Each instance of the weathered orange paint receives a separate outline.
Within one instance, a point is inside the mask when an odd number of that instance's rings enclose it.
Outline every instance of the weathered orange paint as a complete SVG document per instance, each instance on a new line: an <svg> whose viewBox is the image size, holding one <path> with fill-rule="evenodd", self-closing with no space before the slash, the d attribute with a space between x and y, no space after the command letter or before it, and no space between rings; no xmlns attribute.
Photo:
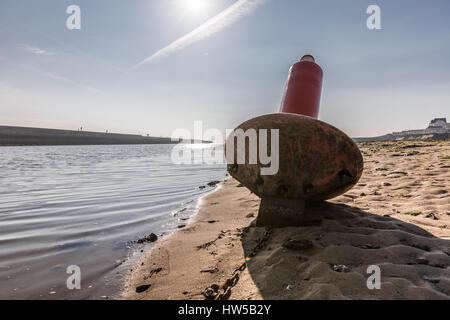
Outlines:
<svg viewBox="0 0 450 320"><path fill-rule="evenodd" d="M246 164L228 164L228 170L232 176L260 197L300 199L307 201L319 201L329 199L344 193L356 184L363 172L363 158L356 144L342 131L324 122L305 116L286 113L276 113L250 119L237 127L243 130L253 129L257 130L262 129L279 129L279 171L274 175L261 176L260 172L261 164L248 164L248 150L246 150ZM237 147L235 143L235 152L237 152Z"/></svg>

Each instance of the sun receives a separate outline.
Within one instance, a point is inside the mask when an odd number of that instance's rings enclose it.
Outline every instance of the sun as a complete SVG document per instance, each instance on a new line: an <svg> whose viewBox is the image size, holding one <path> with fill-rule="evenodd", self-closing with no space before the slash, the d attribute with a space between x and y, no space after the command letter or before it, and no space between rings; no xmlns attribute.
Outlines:
<svg viewBox="0 0 450 320"><path fill-rule="evenodd" d="M208 5L208 1L212 1L210 0L184 0L187 11L193 14L198 14L203 12L207 9Z"/></svg>

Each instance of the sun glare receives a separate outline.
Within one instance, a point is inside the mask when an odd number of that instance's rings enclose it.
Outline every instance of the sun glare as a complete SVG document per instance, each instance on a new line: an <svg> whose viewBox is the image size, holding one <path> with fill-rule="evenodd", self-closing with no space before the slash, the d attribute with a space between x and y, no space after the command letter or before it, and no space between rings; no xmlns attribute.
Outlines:
<svg viewBox="0 0 450 320"><path fill-rule="evenodd" d="M184 0L186 9L191 13L193 14L197 14L201 13L205 11L208 5L208 1L211 1L209 0Z"/></svg>

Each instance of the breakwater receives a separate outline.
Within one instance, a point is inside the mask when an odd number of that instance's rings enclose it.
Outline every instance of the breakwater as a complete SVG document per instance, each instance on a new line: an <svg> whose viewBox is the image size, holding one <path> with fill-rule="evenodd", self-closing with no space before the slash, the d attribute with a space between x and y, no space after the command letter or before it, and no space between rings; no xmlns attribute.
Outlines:
<svg viewBox="0 0 450 320"><path fill-rule="evenodd" d="M163 137L157 137L128 134L109 133L53 129L23 127L7 126L0 126L0 145L7 146L30 145L111 145L134 144L167 144L178 143L178 141L172 141L171 138Z"/></svg>

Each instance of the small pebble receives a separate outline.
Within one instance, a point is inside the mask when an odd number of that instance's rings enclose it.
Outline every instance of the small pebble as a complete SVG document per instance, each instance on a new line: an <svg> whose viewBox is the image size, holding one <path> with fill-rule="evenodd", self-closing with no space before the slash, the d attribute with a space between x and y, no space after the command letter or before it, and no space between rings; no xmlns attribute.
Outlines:
<svg viewBox="0 0 450 320"><path fill-rule="evenodd" d="M137 293L141 293L147 290L151 287L151 284L143 284L145 285L141 285L137 287L136 286L136 291Z"/></svg>

